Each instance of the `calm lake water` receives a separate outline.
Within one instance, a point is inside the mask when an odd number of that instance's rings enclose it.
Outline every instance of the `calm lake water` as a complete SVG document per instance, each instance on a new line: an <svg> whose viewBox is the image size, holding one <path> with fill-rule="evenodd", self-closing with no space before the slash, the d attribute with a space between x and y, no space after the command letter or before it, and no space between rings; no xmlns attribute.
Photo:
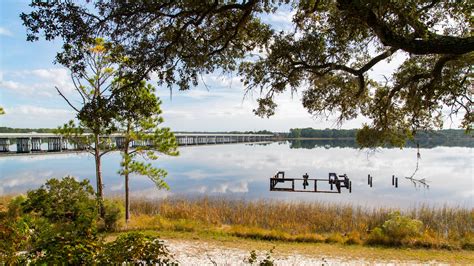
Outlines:
<svg viewBox="0 0 474 266"><path fill-rule="evenodd" d="M426 204L433 206L456 206L474 208L473 147L442 147L420 148L421 160L415 177L428 179L429 189L414 185L411 181L403 177L412 175L416 167L418 151L414 148L394 149L381 149L371 152L354 148L353 142L304 141L296 142L283 141L266 144L236 144L180 147L180 157L162 157L153 164L167 170L169 174L166 179L171 188L171 191L161 191L155 188L154 183L145 177L135 175L131 179L131 189L134 196L153 198L159 198L171 196L201 196L205 195L249 200L262 199L272 199L296 201L311 201L340 202L372 207L383 206L404 208ZM65 154L0 157L0 195L22 193L30 189L39 187L48 178L70 175L80 178L89 178L95 185L94 161L92 156L85 153L78 154ZM307 172L311 178L327 178L329 172L340 174L347 174L352 181L352 194L343 188L342 194L275 192L269 192L269 179L276 171L285 171L287 177L300 177ZM121 154L114 152L103 157L103 171L106 195L114 195L123 193L123 180L117 173ZM399 188L394 188L391 183L392 174L399 177ZM367 174L374 176L372 189L367 184Z"/></svg>

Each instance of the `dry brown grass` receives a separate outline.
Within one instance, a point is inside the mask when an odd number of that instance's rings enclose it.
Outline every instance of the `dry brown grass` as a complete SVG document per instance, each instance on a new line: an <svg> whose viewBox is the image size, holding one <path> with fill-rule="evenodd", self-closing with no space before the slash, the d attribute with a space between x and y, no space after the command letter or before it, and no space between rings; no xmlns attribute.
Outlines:
<svg viewBox="0 0 474 266"><path fill-rule="evenodd" d="M261 200L257 201L231 200L223 198L212 198L205 197L195 199L175 198L159 200L137 199L132 200L131 208L133 217L127 228L132 229L158 229L184 231L196 231L203 230L221 232L237 236L258 239L294 241L301 242L334 242L352 244L359 244L364 242L370 232L376 227L380 227L387 219L389 214L394 209L376 208L371 209L340 204L333 204L317 202L307 203L295 203L283 201L269 201ZM403 214L423 222L423 234L418 238L411 241L409 245L424 247L451 248L462 248L472 249L474 221L474 209L453 208L445 206L440 208L431 208L422 206L403 212Z"/></svg>
<svg viewBox="0 0 474 266"><path fill-rule="evenodd" d="M9 202L16 196L10 195L3 195L1 196L0 197L0 212L3 212L7 210Z"/></svg>
<svg viewBox="0 0 474 266"><path fill-rule="evenodd" d="M393 209L383 208L366 208L349 205L314 202L299 203L283 201L267 200L251 201L204 197L195 199L175 198L156 200L140 198L131 199L132 220L127 224L123 224L119 230L161 230L173 232L202 232L213 235L224 235L255 239L283 241L323 243L366 244L370 233L374 228L379 227L386 221ZM438 208L422 206L401 212L411 218L420 220L423 224L423 232L417 237L404 242L403 245L416 247L456 249L462 248L469 250L474 250L474 209L458 208L445 206ZM14 196L0 196L0 210L4 210ZM121 198L113 198L118 202L122 202ZM384 242L390 245L390 239Z"/></svg>

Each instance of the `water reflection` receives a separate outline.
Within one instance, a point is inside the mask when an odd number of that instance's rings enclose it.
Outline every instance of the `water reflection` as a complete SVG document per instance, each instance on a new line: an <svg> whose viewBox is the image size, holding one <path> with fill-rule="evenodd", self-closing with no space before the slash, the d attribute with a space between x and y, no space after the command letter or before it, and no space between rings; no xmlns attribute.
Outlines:
<svg viewBox="0 0 474 266"><path fill-rule="evenodd" d="M409 207L420 203L439 206L444 204L474 208L473 200L474 188L472 147L438 147L420 149L421 157L420 166L414 178L429 180L430 188L414 187L412 183L403 177L411 176L416 166L416 149L410 147L403 149L382 149L372 153L354 148L353 141L334 142L328 141L301 141L299 142L277 142L264 145L233 144L225 145L185 147L180 148L181 155L177 157L161 157L155 164L166 169L169 173L167 181L171 187L171 191L160 191L155 188L153 183L145 177L133 176L131 184L132 193L136 196L151 197L167 197L173 195L198 196L202 195L221 196L250 200L259 199L270 199L298 201L318 201L352 203L369 206ZM0 194L22 193L31 188L36 188L48 178L69 175L94 180L94 159L83 152L82 154L61 154L38 156L4 157L0 159ZM269 192L269 179L277 171L285 171L287 176L300 178L307 172L311 178L327 178L329 172L348 175L352 181L352 193L330 194L274 192ZM106 195L123 193L123 180L117 173L121 154L112 153L103 158L103 171ZM399 188L394 188L391 183L392 174L399 177ZM373 187L367 186L367 174L373 175Z"/></svg>
<svg viewBox="0 0 474 266"><path fill-rule="evenodd" d="M318 140L310 139L298 139L296 140L289 140L290 148L295 149L302 148L307 149L311 149L319 147L331 148L331 147L354 148L359 148L359 147L354 139L322 139ZM467 138L451 139L436 138L431 139L427 138L423 139L418 139L414 141L408 141L406 145L407 148L415 148L419 145L425 149L429 149L437 147L467 147L474 148L474 142L472 139L465 137ZM399 148L397 147L384 147L387 148Z"/></svg>

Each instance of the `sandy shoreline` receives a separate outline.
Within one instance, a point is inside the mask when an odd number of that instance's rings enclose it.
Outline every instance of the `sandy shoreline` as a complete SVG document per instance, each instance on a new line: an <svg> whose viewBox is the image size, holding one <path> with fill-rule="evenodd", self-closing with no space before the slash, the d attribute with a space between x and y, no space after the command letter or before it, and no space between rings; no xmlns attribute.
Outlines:
<svg viewBox="0 0 474 266"><path fill-rule="evenodd" d="M177 261L182 265L250 265L246 260L250 255L250 250L244 249L221 246L216 244L200 240L181 240L172 239L164 241ZM275 265L441 265L441 263L436 261L423 262L415 261L392 260L388 261L378 260L369 260L358 258L336 258L324 255L316 252L314 256L310 256L307 254L301 254L296 251L290 254L279 254L277 247L275 251L276 254L272 254ZM265 257L268 251L263 250L259 251L257 249L258 261L262 261Z"/></svg>

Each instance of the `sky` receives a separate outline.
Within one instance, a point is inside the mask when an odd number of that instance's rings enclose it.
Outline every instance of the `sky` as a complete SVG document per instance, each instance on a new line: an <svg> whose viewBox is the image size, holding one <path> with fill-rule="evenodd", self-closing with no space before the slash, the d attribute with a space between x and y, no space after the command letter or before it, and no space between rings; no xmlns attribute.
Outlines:
<svg viewBox="0 0 474 266"><path fill-rule="evenodd" d="M67 97L77 97L74 92L68 70L58 64L53 63L56 53L61 47L61 41L50 41L26 42L26 30L19 17L20 12L29 12L28 1L4 0L0 4L0 106L4 107L6 115L0 116L0 126L23 128L55 128L74 118L76 114L57 93L55 87L60 88ZM278 105L275 115L269 118L261 118L254 115L252 110L256 107L256 100L259 95L256 91L245 97L245 89L238 76L227 75L217 72L201 77L207 86L201 85L188 91L173 91L172 98L167 87L157 88L157 93L161 100L165 125L176 131L228 131L269 130L279 132L286 132L291 128L311 127L316 128L359 128L366 119L360 118L346 122L342 125L337 125L334 118L315 118L304 109L301 103L301 94L284 93L275 99ZM287 10L281 10L276 13L262 18L278 30L290 30L292 13ZM401 61L399 57L390 62L382 62L370 72L371 77L379 78L393 70Z"/></svg>

